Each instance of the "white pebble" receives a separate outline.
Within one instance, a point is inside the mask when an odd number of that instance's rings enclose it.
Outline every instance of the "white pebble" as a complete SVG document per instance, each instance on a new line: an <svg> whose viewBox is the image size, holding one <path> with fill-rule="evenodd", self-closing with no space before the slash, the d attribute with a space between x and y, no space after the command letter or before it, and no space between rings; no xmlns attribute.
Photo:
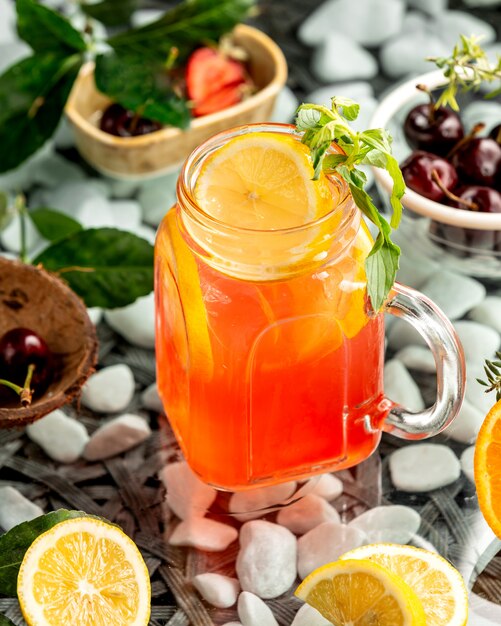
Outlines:
<svg viewBox="0 0 501 626"><path fill-rule="evenodd" d="M426 55L433 56L443 56L447 55L449 51L446 45L442 42L438 36L425 30L425 31L418 30L414 32L405 32L390 40L385 43L381 50L380 56L381 66L385 74L392 78L399 78L411 74L417 74L429 71L432 66L426 60L422 50L426 50Z"/></svg>
<svg viewBox="0 0 501 626"><path fill-rule="evenodd" d="M158 225L172 206L176 204L176 185L179 174L179 170L167 175L146 182L142 185L138 195L138 201L142 208L144 221L154 226Z"/></svg>
<svg viewBox="0 0 501 626"><path fill-rule="evenodd" d="M461 109L461 118L466 131L471 131L474 125L479 123L483 123L486 125L485 129L477 134L479 136L483 136L487 135L490 129L498 124L501 119L501 104L492 100L476 100Z"/></svg>
<svg viewBox="0 0 501 626"><path fill-rule="evenodd" d="M461 34L469 37L474 34L482 38L482 46L496 40L496 31L493 26L468 12L451 10L449 11L444 11L436 16L433 22L432 29L444 42L449 50L458 43Z"/></svg>
<svg viewBox="0 0 501 626"><path fill-rule="evenodd" d="M303 579L314 570L323 565L337 560L341 555L350 550L360 546L366 543L367 538L364 532L356 528L333 522L327 522L318 526L298 539L298 573L301 579Z"/></svg>
<svg viewBox="0 0 501 626"><path fill-rule="evenodd" d="M342 33L351 37L361 45L371 47L379 45L399 32L401 27L405 10L404 5L400 0L359 0L355 3L351 0L328 0L312 12L299 28L298 35L300 40L307 45L317 45L331 34Z"/></svg>
<svg viewBox="0 0 501 626"><path fill-rule="evenodd" d="M292 481L271 486L233 493L229 502L229 511L240 521L245 521L259 517L267 510L274 506L285 503L294 492L296 488L296 482Z"/></svg>
<svg viewBox="0 0 501 626"><path fill-rule="evenodd" d="M124 364L118 364L103 368L92 375L85 384L82 390L82 401L85 406L97 412L110 413L114 413L124 410L129 404L133 398L135 387L134 377L132 371L128 365Z"/></svg>
<svg viewBox="0 0 501 626"><path fill-rule="evenodd" d="M311 479L313 482L313 486L310 493L320 496L328 501L332 501L341 495L343 491L343 484L341 480L335 476L329 473L327 473Z"/></svg>
<svg viewBox="0 0 501 626"><path fill-rule="evenodd" d="M19 524L33 519L44 514L43 510L37 505L31 502L17 490L10 486L0 487L0 525L6 532Z"/></svg>
<svg viewBox="0 0 501 626"><path fill-rule="evenodd" d="M0 233L0 242L5 249L11 252L19 254L21 250L21 219L18 213L16 213L5 228ZM31 250L42 241L41 237L30 218L25 221L26 227L26 243L27 249Z"/></svg>
<svg viewBox="0 0 501 626"><path fill-rule="evenodd" d="M160 479L164 485L167 493L167 503L172 510L179 518L184 520L194 516L203 517L215 500L218 492L212 487L203 482L192 470L186 461L179 461L167 465L160 471L159 475Z"/></svg>
<svg viewBox="0 0 501 626"><path fill-rule="evenodd" d="M402 362L407 368L428 373L436 373L436 364L432 353L427 347L416 345L410 345L404 348L403 348L394 355L394 358Z"/></svg>
<svg viewBox="0 0 501 626"><path fill-rule="evenodd" d="M163 406L162 402L158 393L157 383L153 383L142 392L141 397L141 405L147 409L163 414L165 412Z"/></svg>
<svg viewBox="0 0 501 626"><path fill-rule="evenodd" d="M312 57L312 71L318 79L324 82L349 80L359 78L365 79L372 78L376 75L378 70L376 61L372 55L350 38L339 32L334 35L329 35L315 50Z"/></svg>
<svg viewBox="0 0 501 626"><path fill-rule="evenodd" d="M101 308L97 307L91 307L87 308L87 313L92 323L96 326L99 324L103 316L103 311Z"/></svg>
<svg viewBox="0 0 501 626"><path fill-rule="evenodd" d="M474 474L474 462L475 446L473 445L464 450L460 458L461 468L463 472L467 477L473 484L475 483Z"/></svg>
<svg viewBox="0 0 501 626"><path fill-rule="evenodd" d="M469 316L471 319L479 323L492 328L501 334L501 297L497 296L487 296L482 302L470 311ZM501 118L501 112L500 114L500 120Z"/></svg>
<svg viewBox="0 0 501 626"><path fill-rule="evenodd" d="M238 615L243 626L278 626L278 623L269 607L258 597L252 593L244 591L239 595L238 602Z"/></svg>
<svg viewBox="0 0 501 626"><path fill-rule="evenodd" d="M145 441L151 434L151 429L145 420L137 415L129 414L125 414L110 420L93 433L84 451L84 457L90 461L103 460L127 451Z"/></svg>
<svg viewBox="0 0 501 626"><path fill-rule="evenodd" d="M455 328L461 343L464 351L467 368L469 374L483 374L483 367L485 359L489 359L493 358L501 343L501 337L499 333L490 327L474 321L463 320L455 323Z"/></svg>
<svg viewBox="0 0 501 626"><path fill-rule="evenodd" d="M481 411L471 404L465 399L458 414L451 425L443 432L452 439L461 443L473 443L476 439L479 429L483 422L485 416Z"/></svg>
<svg viewBox="0 0 501 626"><path fill-rule="evenodd" d="M390 505L386 506L378 506L363 513L351 521L347 526L358 528L366 534L370 543L388 543L407 544L417 533L421 523L421 517L415 510L407 506L399 505Z"/></svg>
<svg viewBox="0 0 501 626"><path fill-rule="evenodd" d="M470 374L467 369L466 383L465 400L479 411L485 416L492 407L495 402L495 397L492 392L490 393L486 393L486 387L477 382L477 377L485 381L485 373L478 370Z"/></svg>
<svg viewBox="0 0 501 626"><path fill-rule="evenodd" d="M132 344L143 348L152 349L155 345L154 297L154 293L152 291L149 295L138 298L135 302L125 307L105 311L105 319L108 325Z"/></svg>
<svg viewBox="0 0 501 626"><path fill-rule="evenodd" d="M62 184L66 184L72 181L82 181L87 178L81 168L56 153L47 154L43 159L38 160L32 169L32 177L34 182L48 188L56 188Z"/></svg>
<svg viewBox="0 0 501 626"><path fill-rule="evenodd" d="M335 96L349 97L358 102L359 99L374 98L374 90L372 84L366 81L352 81L354 82L336 83L317 88L306 96L305 101L316 104L322 105L331 108L331 98Z"/></svg>
<svg viewBox="0 0 501 626"><path fill-rule="evenodd" d="M384 369L384 380L385 392L390 399L408 409L414 411L420 411L424 409L425 405L419 388L401 361L393 359L386 362Z"/></svg>
<svg viewBox="0 0 501 626"><path fill-rule="evenodd" d="M278 512L276 519L277 523L287 528L292 532L299 535L303 534L322 523L329 521L340 522L339 514L335 508L328 504L326 500L318 495L308 494L296 502L285 507Z"/></svg>
<svg viewBox="0 0 501 626"><path fill-rule="evenodd" d="M277 597L288 590L296 578L297 541L294 535L287 529L277 524L262 520L252 520L244 524L240 530L240 549L236 562L236 570L242 589L253 593L261 598L268 599Z"/></svg>
<svg viewBox="0 0 501 626"><path fill-rule="evenodd" d="M408 492L426 492L446 486L459 478L460 472L459 460L451 449L445 445L428 443L407 445L392 453L389 458L389 465L392 482L397 489Z"/></svg>
<svg viewBox="0 0 501 626"><path fill-rule="evenodd" d="M192 517L182 521L178 524L169 539L170 545L179 546L190 547L209 552L217 552L224 551L238 536L238 531L233 527L208 518L200 517Z"/></svg>
<svg viewBox="0 0 501 626"><path fill-rule="evenodd" d="M432 300L436 305L440 307L447 317L453 321L460 318L471 309L481 303L484 299L486 295L486 289L481 283L467 276L447 271L440 271L433 275L421 288L421 292Z"/></svg>
<svg viewBox="0 0 501 626"><path fill-rule="evenodd" d="M314 608L307 604L304 604L299 610L296 614L292 623L291 622L291 626L332 626L332 623L327 620Z"/></svg>
<svg viewBox="0 0 501 626"><path fill-rule="evenodd" d="M165 11L161 9L141 9L133 12L131 18L131 22L132 26L136 28L141 27L156 21L162 17L165 13Z"/></svg>
<svg viewBox="0 0 501 626"><path fill-rule="evenodd" d="M49 414L26 427L26 432L30 439L38 444L50 458L62 463L71 463L77 460L81 455L86 445L89 440L89 436L84 425L64 414L61 410L57 409Z"/></svg>
<svg viewBox="0 0 501 626"><path fill-rule="evenodd" d="M501 5L501 0L463 0L463 1L466 6L473 7L484 7L497 6Z"/></svg>
<svg viewBox="0 0 501 626"><path fill-rule="evenodd" d="M138 229L141 224L141 208L137 201L124 199L122 200L115 200L108 202L113 216L113 221L118 229L134 233Z"/></svg>
<svg viewBox="0 0 501 626"><path fill-rule="evenodd" d="M299 102L293 91L285 85L278 94L273 110L270 121L281 123L288 123L292 121L294 117L299 104Z"/></svg>
<svg viewBox="0 0 501 626"><path fill-rule="evenodd" d="M135 233L138 237L147 241L152 245L154 245L156 240L156 230L150 226L146 224L141 224L135 231Z"/></svg>
<svg viewBox="0 0 501 626"><path fill-rule="evenodd" d="M0 27L0 73L4 74L4 71L22 59L29 56L32 52L29 46L24 42L19 40L7 43L1 42L1 24ZM1 6L0 2L0 14L4 17Z"/></svg>
<svg viewBox="0 0 501 626"><path fill-rule="evenodd" d="M427 345L425 340L417 330L408 322L397 318L392 324L390 329L388 331L388 344L393 350L398 351L410 345L426 346Z"/></svg>
<svg viewBox="0 0 501 626"><path fill-rule="evenodd" d="M448 4L448 0L408 0L408 4L409 6L420 10L431 15L437 15L447 9Z"/></svg>
<svg viewBox="0 0 501 626"><path fill-rule="evenodd" d="M15 5L8 0L0 0L0 14L2 18L0 21L0 43L15 42L18 38L16 32L16 16Z"/></svg>
<svg viewBox="0 0 501 626"><path fill-rule="evenodd" d="M232 606L236 603L240 588L239 582L237 579L215 573L208 572L194 576L192 581L194 586L203 598L211 605L218 608L227 608Z"/></svg>

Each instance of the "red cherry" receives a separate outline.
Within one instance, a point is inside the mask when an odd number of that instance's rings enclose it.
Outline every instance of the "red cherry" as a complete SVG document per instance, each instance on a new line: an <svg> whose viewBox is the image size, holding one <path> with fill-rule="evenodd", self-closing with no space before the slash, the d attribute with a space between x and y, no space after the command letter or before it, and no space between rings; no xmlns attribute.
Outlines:
<svg viewBox="0 0 501 626"><path fill-rule="evenodd" d="M49 384L53 376L54 368L53 354L45 341L36 333L30 329L18 327L10 330L0 339L0 370L2 377L18 385L23 385L27 374L29 365L33 364L35 367L31 384L32 388L39 392Z"/></svg>
<svg viewBox="0 0 501 626"><path fill-rule="evenodd" d="M110 134L121 137L126 137L137 136L151 133L161 129L162 125L158 122L140 117L136 117L133 111L128 110L118 104L114 103L107 107L103 113L100 123L100 129Z"/></svg>
<svg viewBox="0 0 501 626"><path fill-rule="evenodd" d="M457 171L459 177L463 183L492 187L496 187L496 178L501 167L501 145L496 141L489 137L474 137L458 149L452 156L451 161Z"/></svg>
<svg viewBox="0 0 501 626"><path fill-rule="evenodd" d="M406 117L403 128L407 141L412 148L426 151L445 157L464 135L462 123L457 113L444 107L434 108L432 103L418 105L413 108Z"/></svg>
<svg viewBox="0 0 501 626"><path fill-rule="evenodd" d="M444 192L434 179L434 173L435 171L444 187L451 190L455 187L458 181L458 176L453 166L444 159L436 155L423 151L415 151L401 164L401 168L404 179L408 187L425 197L438 202L442 201L445 196Z"/></svg>

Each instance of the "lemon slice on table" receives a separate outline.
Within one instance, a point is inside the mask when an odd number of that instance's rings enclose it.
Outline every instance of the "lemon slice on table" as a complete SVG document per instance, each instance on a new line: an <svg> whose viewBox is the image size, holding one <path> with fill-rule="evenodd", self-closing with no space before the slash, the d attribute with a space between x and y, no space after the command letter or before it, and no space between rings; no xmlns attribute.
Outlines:
<svg viewBox="0 0 501 626"><path fill-rule="evenodd" d="M461 575L448 561L436 553L426 550L407 545L387 544L382 543L363 546L350 551L341 557L341 560L347 559L350 563L354 559L369 560L386 568L401 578L412 588L419 598L426 614L427 622L430 626L463 626L467 623L468 613L467 591Z"/></svg>
<svg viewBox="0 0 501 626"><path fill-rule="evenodd" d="M144 561L135 543L117 527L96 518L84 517L64 521L54 526L36 539L25 554L19 572L17 586L18 596L23 615L29 626L64 626L74 624L80 626L145 626L149 623L151 594L149 575Z"/></svg>
<svg viewBox="0 0 501 626"><path fill-rule="evenodd" d="M306 577L296 591L296 595L319 611L327 620L338 626L370 626L374 624L381 626L426 626L426 620L423 608L414 591L400 578L380 565L367 560L347 560L331 563L319 568Z"/></svg>
<svg viewBox="0 0 501 626"><path fill-rule="evenodd" d="M292 136L268 132L252 132L234 137L211 155L205 162L198 177L195 189L195 198L200 207L208 214L226 224L241 228L260 230L284 229L304 225L321 217L332 209L332 195L326 175L322 171L317 181L312 180L314 172L309 148Z"/></svg>

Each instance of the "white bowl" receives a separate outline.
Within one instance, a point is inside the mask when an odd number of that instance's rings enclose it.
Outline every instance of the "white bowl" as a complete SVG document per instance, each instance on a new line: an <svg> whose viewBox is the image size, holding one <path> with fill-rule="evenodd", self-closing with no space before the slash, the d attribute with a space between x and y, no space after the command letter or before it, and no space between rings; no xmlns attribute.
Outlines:
<svg viewBox="0 0 501 626"><path fill-rule="evenodd" d="M459 245L430 232L430 223L436 222L435 226L446 225L478 231L492 231L492 236L501 242L501 232L497 236L494 231L501 231L501 214L492 214L476 212L452 207L428 199L408 188L402 200L405 211L401 227L405 238L406 232L410 237L412 246L423 254L466 274L488 279L501 277L501 251L483 248L473 248L467 245ZM370 128L387 128L394 138L400 138L400 145L404 140L402 124L408 112L417 104L428 101L428 96L416 89L416 84L424 84L433 90L445 84L445 80L441 69L413 78L398 86L382 99L370 122ZM392 180L387 172L378 168L373 168L377 186L381 196L389 208L389 196L392 186ZM395 155L402 161L406 153L401 151ZM411 153L411 148L407 146L407 154ZM487 241L491 236L485 233Z"/></svg>

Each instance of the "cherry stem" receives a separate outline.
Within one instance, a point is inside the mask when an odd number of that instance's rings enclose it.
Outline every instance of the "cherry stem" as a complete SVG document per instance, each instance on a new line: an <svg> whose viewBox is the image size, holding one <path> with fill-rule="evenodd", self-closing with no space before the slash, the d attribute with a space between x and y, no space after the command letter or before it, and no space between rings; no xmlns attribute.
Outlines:
<svg viewBox="0 0 501 626"><path fill-rule="evenodd" d="M480 132L485 128L485 123L478 123L473 126L470 132L454 145L450 152L446 155L446 160L450 160L452 156L466 144L474 138Z"/></svg>
<svg viewBox="0 0 501 626"><path fill-rule="evenodd" d="M33 392L31 388L31 383L32 379L35 369L35 364L29 364L27 373L23 387L4 379L0 379L0 385L3 385L11 389L19 395L21 403L25 408L31 405Z"/></svg>
<svg viewBox="0 0 501 626"><path fill-rule="evenodd" d="M423 84L417 84L416 87L419 90L425 93L429 96L431 106L429 107L428 120L430 124L434 124L435 120L435 111L437 107L435 99L429 87Z"/></svg>
<svg viewBox="0 0 501 626"><path fill-rule="evenodd" d="M469 209L474 211L478 211L479 207L476 203L466 200L462 199L450 191L443 183L436 169L433 169L431 173L432 180L436 183L444 194L451 200L455 201L460 204L465 206Z"/></svg>

